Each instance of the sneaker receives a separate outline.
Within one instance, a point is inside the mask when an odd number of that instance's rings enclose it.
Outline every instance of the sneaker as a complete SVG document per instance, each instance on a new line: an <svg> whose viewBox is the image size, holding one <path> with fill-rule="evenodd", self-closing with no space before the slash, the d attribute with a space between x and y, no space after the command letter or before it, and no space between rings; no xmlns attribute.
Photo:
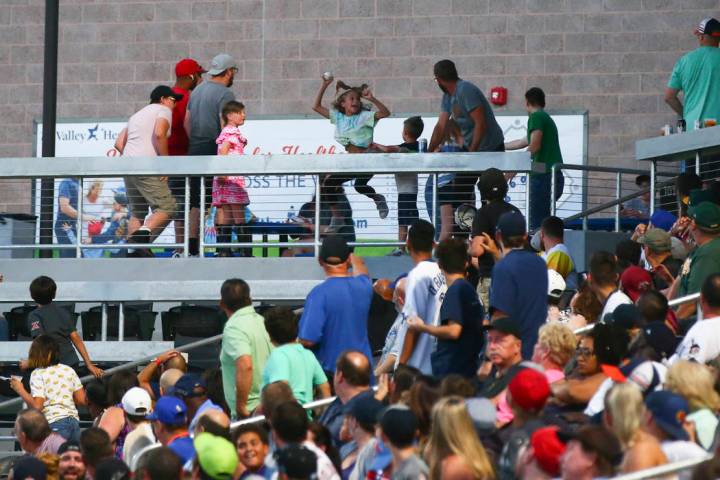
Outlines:
<svg viewBox="0 0 720 480"><path fill-rule="evenodd" d="M383 195L377 194L374 200L379 213L379 217L384 220L388 216L389 212L389 208L386 201L385 197Z"/></svg>
<svg viewBox="0 0 720 480"><path fill-rule="evenodd" d="M406 254L404 250L398 247L397 247L385 256L391 256L398 257L402 256Z"/></svg>
<svg viewBox="0 0 720 480"><path fill-rule="evenodd" d="M141 228L135 232L128 238L127 243L144 244L150 243L150 231L146 229ZM137 248L128 252L128 257L132 257L136 258L141 257L153 257L155 256L150 249L146 248Z"/></svg>

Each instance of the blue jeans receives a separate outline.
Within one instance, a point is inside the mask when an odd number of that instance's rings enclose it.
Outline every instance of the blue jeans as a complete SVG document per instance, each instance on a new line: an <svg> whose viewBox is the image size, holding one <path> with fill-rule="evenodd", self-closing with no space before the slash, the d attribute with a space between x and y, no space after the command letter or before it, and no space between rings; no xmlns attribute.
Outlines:
<svg viewBox="0 0 720 480"><path fill-rule="evenodd" d="M530 203L529 207L530 225L530 230L534 231L540 227L543 220L551 215L551 173L530 175ZM564 185L564 177L561 170L556 170L555 183L555 201L557 201L563 193Z"/></svg>
<svg viewBox="0 0 720 480"><path fill-rule="evenodd" d="M79 421L72 417L66 417L49 424L52 431L57 433L67 440L72 440L78 442L80 441L80 430Z"/></svg>
<svg viewBox="0 0 720 480"><path fill-rule="evenodd" d="M57 243L65 245L75 244L74 240L75 236L70 237L69 232L62 227L62 223L56 223L54 227ZM72 249L59 249L59 258L75 258L76 255L76 251ZM71 226L73 235L76 227L74 223L72 223Z"/></svg>

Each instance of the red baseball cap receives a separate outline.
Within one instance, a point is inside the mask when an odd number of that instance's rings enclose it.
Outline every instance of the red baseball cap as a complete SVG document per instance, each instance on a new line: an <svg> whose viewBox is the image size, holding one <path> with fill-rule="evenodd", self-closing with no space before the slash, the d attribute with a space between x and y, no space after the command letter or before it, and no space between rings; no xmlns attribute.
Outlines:
<svg viewBox="0 0 720 480"><path fill-rule="evenodd" d="M186 58L181 60L176 64L175 68L175 72L177 77L192 75L207 72L196 61L190 58Z"/></svg>
<svg viewBox="0 0 720 480"><path fill-rule="evenodd" d="M555 477L560 476L560 459L565 451L566 445L557 435L558 430L558 426L550 426L537 429L530 438L530 444L533 450L535 460L542 470L549 475Z"/></svg>
<svg viewBox="0 0 720 480"><path fill-rule="evenodd" d="M534 368L524 368L513 377L508 386L508 389L511 395L514 404L527 411L538 411L542 409L550 395L550 387L545 375Z"/></svg>

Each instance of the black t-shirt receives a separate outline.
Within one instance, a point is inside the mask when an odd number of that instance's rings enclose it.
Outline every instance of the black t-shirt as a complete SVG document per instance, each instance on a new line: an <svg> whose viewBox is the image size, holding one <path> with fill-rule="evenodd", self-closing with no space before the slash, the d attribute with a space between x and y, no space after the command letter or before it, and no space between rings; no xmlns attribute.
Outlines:
<svg viewBox="0 0 720 480"><path fill-rule="evenodd" d="M399 145L397 146L400 148L404 148L412 152L418 152L419 148L418 140L414 142L406 142Z"/></svg>
<svg viewBox="0 0 720 480"><path fill-rule="evenodd" d="M498 220L504 213L513 211L520 213L520 211L513 205L504 201L493 201L484 205L476 212L472 227L472 237L487 233L493 240ZM492 255L486 253L478 258L478 275L482 278L487 278L491 277L494 261Z"/></svg>
<svg viewBox="0 0 720 480"><path fill-rule="evenodd" d="M484 312L475 290L469 282L463 279L457 279L447 290L440 311L440 325L447 325L451 322L460 324L462 328L460 336L457 340L438 340L435 351L431 354L432 373L437 376L442 376L450 374L459 374L468 378L474 378L479 364L479 354L483 344L483 337L481 328Z"/></svg>
<svg viewBox="0 0 720 480"><path fill-rule="evenodd" d="M31 336L34 338L42 334L49 334L59 343L60 363L73 367L79 363L79 359L72 343L70 336L76 329L73 319L69 312L53 303L50 303L31 312L28 316L28 320L30 327Z"/></svg>

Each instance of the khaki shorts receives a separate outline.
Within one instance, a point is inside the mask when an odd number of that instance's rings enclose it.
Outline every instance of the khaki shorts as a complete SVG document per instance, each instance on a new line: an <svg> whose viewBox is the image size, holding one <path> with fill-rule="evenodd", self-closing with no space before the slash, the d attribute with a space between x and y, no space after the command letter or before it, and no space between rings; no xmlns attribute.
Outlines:
<svg viewBox="0 0 720 480"><path fill-rule="evenodd" d="M176 201L172 195L167 183L159 177L125 177L124 180L130 208L132 214L135 218L144 219L149 209L153 212L161 212L173 218L176 207Z"/></svg>

